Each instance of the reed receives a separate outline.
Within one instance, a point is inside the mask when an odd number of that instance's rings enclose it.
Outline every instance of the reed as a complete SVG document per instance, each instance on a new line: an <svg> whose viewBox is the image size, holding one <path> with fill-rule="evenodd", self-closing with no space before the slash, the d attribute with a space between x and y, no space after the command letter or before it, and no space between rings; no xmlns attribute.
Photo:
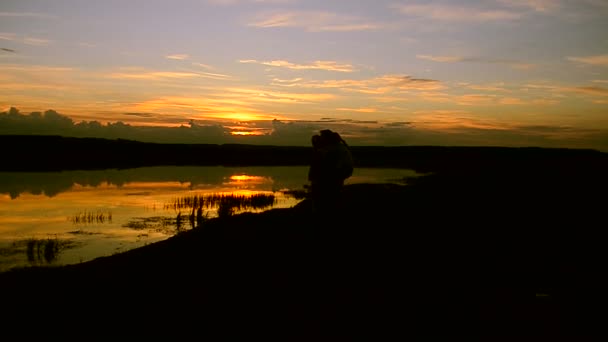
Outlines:
<svg viewBox="0 0 608 342"><path fill-rule="evenodd" d="M68 217L68 221L72 222L74 224L86 224L101 223L99 224L108 223L112 223L112 215L111 211L103 212L105 211L98 211L94 212L90 211L83 211L72 216Z"/></svg>
<svg viewBox="0 0 608 342"><path fill-rule="evenodd" d="M265 209L273 206L276 202L275 194L259 194L247 195L225 194L205 194L201 195L184 196L172 199L170 202L164 205L164 209L172 209L177 211L182 210L198 209L199 208L206 209L219 208L223 206L224 208L228 207L232 210L238 211L252 209Z"/></svg>

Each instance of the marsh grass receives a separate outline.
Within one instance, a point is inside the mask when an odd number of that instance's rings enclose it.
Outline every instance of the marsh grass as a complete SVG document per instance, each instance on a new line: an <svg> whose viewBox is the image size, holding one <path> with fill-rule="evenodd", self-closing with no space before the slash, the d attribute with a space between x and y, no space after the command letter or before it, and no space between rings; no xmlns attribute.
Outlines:
<svg viewBox="0 0 608 342"><path fill-rule="evenodd" d="M68 217L68 221L72 222L74 224L83 224L102 223L100 224L107 223L112 223L112 215L111 211L103 212L105 211L99 211L93 212L89 211L85 211L76 214L72 216Z"/></svg>
<svg viewBox="0 0 608 342"><path fill-rule="evenodd" d="M164 205L164 209L178 211L177 226L179 230L183 221L188 220L192 228L201 226L208 217L209 210L216 209L218 217L225 217L230 216L237 212L249 210L261 210L269 208L276 204L276 199L274 194L260 194L246 195L224 194L205 194L201 195L185 196L172 199L171 201ZM180 210L189 210L189 215L182 215ZM204 215L203 210L207 210Z"/></svg>
<svg viewBox="0 0 608 342"><path fill-rule="evenodd" d="M185 196L172 199L169 203L165 204L164 208L176 210L185 209L196 209L200 208L208 210L214 208L218 208L222 206L226 206L237 211L252 209L265 209L274 205L276 201L274 194L260 194L246 195L224 194L206 194L202 195Z"/></svg>

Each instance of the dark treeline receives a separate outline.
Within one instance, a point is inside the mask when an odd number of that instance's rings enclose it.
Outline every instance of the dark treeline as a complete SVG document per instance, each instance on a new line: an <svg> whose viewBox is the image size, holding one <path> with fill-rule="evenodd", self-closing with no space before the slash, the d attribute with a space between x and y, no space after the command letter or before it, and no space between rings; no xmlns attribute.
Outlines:
<svg viewBox="0 0 608 342"><path fill-rule="evenodd" d="M243 145L235 144L158 144L119 139L113 140L94 138L77 138L54 136L33 136L1 135L0 142L3 147L0 171L39 171L121 169L150 166L273 166L308 165L312 148L300 146ZM421 172L430 172L451 169L526 168L543 167L599 169L608 166L608 154L596 150L525 147L514 148L506 147L411 146L389 147L362 146L351 146L356 167L388 167L412 169Z"/></svg>

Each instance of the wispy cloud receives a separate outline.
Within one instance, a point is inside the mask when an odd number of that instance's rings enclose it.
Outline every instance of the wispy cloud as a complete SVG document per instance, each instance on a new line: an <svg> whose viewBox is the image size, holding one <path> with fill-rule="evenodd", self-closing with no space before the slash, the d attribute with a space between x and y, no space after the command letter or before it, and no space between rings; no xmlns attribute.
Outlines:
<svg viewBox="0 0 608 342"><path fill-rule="evenodd" d="M606 55L598 55L582 57L568 57L566 58L570 61L587 64L591 65L602 66L608 66L608 54L604 54Z"/></svg>
<svg viewBox="0 0 608 342"><path fill-rule="evenodd" d="M489 130L500 130L507 129L509 126L499 122L480 118L473 115L469 112L464 110L448 110L441 109L437 110L427 110L415 111L413 114L412 119L414 126L421 129L440 130L447 130L469 128Z"/></svg>
<svg viewBox="0 0 608 342"><path fill-rule="evenodd" d="M194 62L193 64L192 62L192 65L204 68L205 69L212 70L216 69L212 66L207 64L199 63Z"/></svg>
<svg viewBox="0 0 608 342"><path fill-rule="evenodd" d="M436 90L445 88L444 84L437 80L420 78L416 78L406 75L383 75L376 78L356 80L352 79L338 80L314 81L290 80L293 82L273 82L272 85L284 87L327 89L337 89L348 92L355 92L367 94L385 94L395 92L413 90Z"/></svg>
<svg viewBox="0 0 608 342"><path fill-rule="evenodd" d="M253 27L264 28L291 27L304 29L311 32L333 31L338 32L361 31L381 29L383 25L359 17L339 14L330 12L316 11L293 11L291 12L269 12L260 14L248 25Z"/></svg>
<svg viewBox="0 0 608 342"><path fill-rule="evenodd" d="M316 93L304 93L282 92L261 89L253 88L227 88L223 90L222 97L240 98L241 99L248 102L264 102L287 103L306 103L326 101L336 98L336 96L332 94Z"/></svg>
<svg viewBox="0 0 608 342"><path fill-rule="evenodd" d="M185 60L189 58L190 56L187 54L169 54L171 55L166 55L165 58L175 60Z"/></svg>
<svg viewBox="0 0 608 342"><path fill-rule="evenodd" d="M429 60L431 61L445 63L460 62L464 60L464 57L452 56L444 56L424 55L416 55L417 59Z"/></svg>
<svg viewBox="0 0 608 342"><path fill-rule="evenodd" d="M581 93L591 95L608 96L608 88L606 88L595 86L582 86L578 87L569 88L567 89L574 92Z"/></svg>
<svg viewBox="0 0 608 342"><path fill-rule="evenodd" d="M22 43L27 45L40 46L46 46L52 43L54 41L47 39L27 36L23 36L12 33L1 32L0 35L0 40L4 40L17 42Z"/></svg>
<svg viewBox="0 0 608 342"><path fill-rule="evenodd" d="M291 69L298 70L320 70L342 72L351 72L355 71L352 65L339 63L335 61L315 61L309 64L298 64L283 60L262 61L252 60L239 60L240 63L245 63L260 64L268 66L278 67Z"/></svg>
<svg viewBox="0 0 608 342"><path fill-rule="evenodd" d="M52 41L47 39L46 39L31 37L24 37L23 42L24 44L36 46L46 46L53 42Z"/></svg>
<svg viewBox="0 0 608 342"><path fill-rule="evenodd" d="M335 110L342 111L350 112L367 113L374 113L378 111L376 108L338 108Z"/></svg>
<svg viewBox="0 0 608 342"><path fill-rule="evenodd" d="M487 22L496 21L515 20L523 17L521 12L505 9L494 9L490 8L486 9L475 7L469 7L453 5L435 4L397 4L392 6L403 14L411 17L429 19L441 21L464 22Z"/></svg>
<svg viewBox="0 0 608 342"><path fill-rule="evenodd" d="M500 3L510 7L529 9L539 12L546 12L558 9L560 6L560 0L498 0Z"/></svg>
<svg viewBox="0 0 608 342"><path fill-rule="evenodd" d="M539 90L552 93L556 96L562 97L565 95L573 93L595 97L599 96L601 97L608 96L608 88L606 88L594 85L580 86L551 85L549 84L526 84L524 89L528 89Z"/></svg>
<svg viewBox="0 0 608 342"><path fill-rule="evenodd" d="M473 84L467 84L466 87L473 90L484 91L499 92L503 92L507 91L507 90L502 83L498 83L500 84L479 85Z"/></svg>
<svg viewBox="0 0 608 342"><path fill-rule="evenodd" d="M415 55L419 59L428 60L433 62L446 63L467 62L472 63L497 64L507 65L512 68L522 70L527 70L536 66L533 64L514 60L504 59L499 59L479 57L448 56L424 55Z"/></svg>
<svg viewBox="0 0 608 342"><path fill-rule="evenodd" d="M192 78L201 77L201 74L192 72L183 72L161 71L143 71L139 72L128 72L112 73L108 76L111 78L120 79L136 79L149 80L172 79L177 79Z"/></svg>
<svg viewBox="0 0 608 342"><path fill-rule="evenodd" d="M37 12L0 12L0 17L13 17L22 18L26 17L31 18L52 18L56 16L50 14Z"/></svg>

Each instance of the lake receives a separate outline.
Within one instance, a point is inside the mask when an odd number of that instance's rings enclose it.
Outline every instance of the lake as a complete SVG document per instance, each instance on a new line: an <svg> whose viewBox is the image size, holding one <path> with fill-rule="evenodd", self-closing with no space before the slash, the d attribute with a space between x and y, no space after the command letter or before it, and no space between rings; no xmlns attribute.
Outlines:
<svg viewBox="0 0 608 342"><path fill-rule="evenodd" d="M74 264L122 252L168 238L182 231L205 225L203 220L221 215L292 207L301 201L301 197L293 194L306 190L308 166L242 167L182 167L168 166L116 170L14 173L0 171L0 272L19 267ZM418 176L415 171L406 169L358 168L346 183L403 183L405 177Z"/></svg>

